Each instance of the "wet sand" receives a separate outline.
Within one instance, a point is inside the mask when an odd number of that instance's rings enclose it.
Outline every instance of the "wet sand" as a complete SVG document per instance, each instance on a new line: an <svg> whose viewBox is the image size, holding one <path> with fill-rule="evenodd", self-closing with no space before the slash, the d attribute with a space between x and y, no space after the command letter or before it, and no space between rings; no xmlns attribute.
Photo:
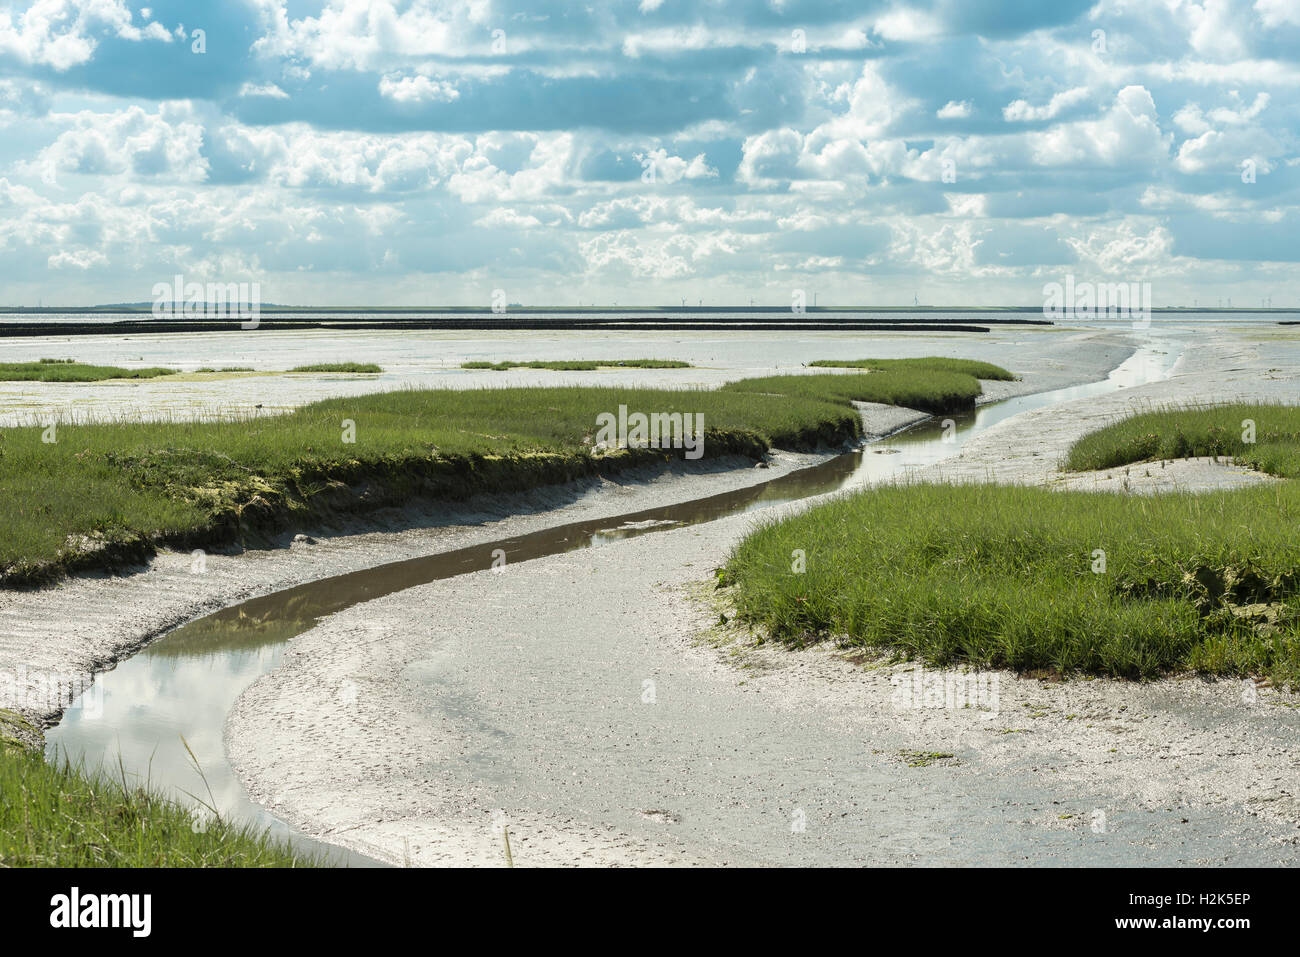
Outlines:
<svg viewBox="0 0 1300 957"><path fill-rule="evenodd" d="M1013 356L1020 367L1035 370L1041 390L1076 381L1064 343L1077 335L1122 339L1125 327L1083 330L1060 327L1007 326L987 334L704 332L528 332L500 333L414 332L373 333L320 331L288 334L265 330L234 333L157 336L62 338L0 341L0 362L29 361L43 357L66 357L129 368L155 366L185 370L182 377L63 384L0 381L0 426L30 425L48 420L180 419L278 413L315 400L408 388L474 388L508 386L587 385L687 388L716 386L738 378L801 371L802 364L820 359L939 355L998 361ZM464 361L606 359L671 358L691 363L694 368L665 370L609 369L587 372L461 370ZM379 374L284 373L288 369L312 363L371 362L385 370ZM250 367L255 373L193 374L198 368Z"/></svg>
<svg viewBox="0 0 1300 957"><path fill-rule="evenodd" d="M932 707L923 689L961 676L845 656L829 646L799 653L761 646L724 626L707 578L755 519L743 516L414 588L340 613L295 640L281 667L245 692L226 726L231 757L256 797L308 831L399 863L500 865L499 821L509 820L515 865L596 864L1288 864L1296 861L1300 822L1293 757L1300 745L1300 724L1289 695L1232 681L1169 680L1140 684L1104 680L1049 683L996 672L996 707ZM1059 458L1075 437L1146 402L1295 396L1295 372L1264 379L1263 370L1285 364L1225 337L1195 341L1167 382L1017 416L987 431L929 477L1028 482L1052 481ZM345 681L358 691L345 701L333 692Z"/></svg>

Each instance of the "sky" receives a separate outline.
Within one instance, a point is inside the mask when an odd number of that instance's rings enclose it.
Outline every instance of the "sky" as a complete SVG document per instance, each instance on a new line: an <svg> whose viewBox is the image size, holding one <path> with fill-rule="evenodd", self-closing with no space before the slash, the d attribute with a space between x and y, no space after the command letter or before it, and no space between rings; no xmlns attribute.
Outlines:
<svg viewBox="0 0 1300 957"><path fill-rule="evenodd" d="M160 281L258 282L264 303L373 305L697 305L790 305L800 294L820 305L1037 305L1050 282L1149 282L1154 305L1300 306L1300 0L934 0L928 3L863 0L602 0L585 4L524 0L126 2L121 0L0 1L0 305L70 305L149 300Z"/></svg>

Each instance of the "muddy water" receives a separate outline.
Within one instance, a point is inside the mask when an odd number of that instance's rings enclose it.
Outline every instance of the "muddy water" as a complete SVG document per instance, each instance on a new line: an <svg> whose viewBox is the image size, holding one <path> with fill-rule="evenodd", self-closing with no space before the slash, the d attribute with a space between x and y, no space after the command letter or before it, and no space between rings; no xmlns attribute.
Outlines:
<svg viewBox="0 0 1300 957"><path fill-rule="evenodd" d="M930 420L861 449L748 488L610 518L571 523L523 535L320 580L241 603L173 630L99 678L86 694L95 706L74 705L47 735L47 756L52 760L70 759L90 767L125 768L126 774L198 807L208 803L228 819L243 821L341 863L365 867L368 859L303 837L250 799L226 759L222 731L231 706L247 686L275 667L288 641L325 617L350 606L428 582L492 567L495 562L513 563L732 515L897 477L957 454L967 439L1016 414L1060 402L1106 393L1167 377L1178 356L1155 347L1140 350L1102 382L1003 401L948 420Z"/></svg>

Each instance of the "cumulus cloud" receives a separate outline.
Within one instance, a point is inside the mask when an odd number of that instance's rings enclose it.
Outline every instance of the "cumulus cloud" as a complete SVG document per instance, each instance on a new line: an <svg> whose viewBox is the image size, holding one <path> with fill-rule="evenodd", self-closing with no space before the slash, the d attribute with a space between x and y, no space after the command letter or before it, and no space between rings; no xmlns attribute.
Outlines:
<svg viewBox="0 0 1300 957"><path fill-rule="evenodd" d="M1158 225L1143 229L1141 224L1126 220L1116 224L1092 227L1084 236L1067 238L1067 242L1076 252L1082 262L1093 265L1101 274L1126 276L1137 275L1153 266L1169 266L1174 241L1168 229Z"/></svg>
<svg viewBox="0 0 1300 957"><path fill-rule="evenodd" d="M538 0L497 4L479 0L330 0L308 7L280 0L212 6L207 55L191 55L186 25L121 0L22 0L0 15L0 126L8 159L0 171L0 286L19 296L54 275L62 288L95 291L135 269L260 270L289 284L310 273L318 290L363 290L368 276L385 276L375 295L426 297L431 272L448 295L480 285L483 269L516 287L536 282L528 302L555 295L671 301L700 298L696 285L747 297L794 278L856 295L864 269L898 302L931 282L959 299L1014 301L1017 289L1041 290L1034 271L1071 261L1091 270L1135 270L1194 283L1242 269L1241 243L1197 241L1209 224L1261 231L1272 247L1298 246L1300 69L1291 55L1300 22L1297 0L1000 5L902 0L860 8L824 4L801 25L788 4L601 4L571 7L560 17ZM1269 249L1279 263L1300 261L1300 249ZM148 289L98 295L99 299L145 299ZM1090 46L1099 25L1107 29L1107 51Z"/></svg>
<svg viewBox="0 0 1300 957"><path fill-rule="evenodd" d="M184 109L174 109L163 106L151 114L137 105L111 113L84 111L73 114L55 114L52 119L67 128L27 166L39 173L43 181L54 185L63 174L167 179L201 183L206 177L209 165L202 155L203 127Z"/></svg>
<svg viewBox="0 0 1300 957"><path fill-rule="evenodd" d="M1161 131L1153 97L1147 89L1138 85L1130 85L1119 91L1111 108L1099 119L1064 123L1034 136L1031 143L1035 161L1044 166L1057 166L1096 163L1115 166L1140 162L1156 162L1166 159L1172 140L1172 134Z"/></svg>
<svg viewBox="0 0 1300 957"><path fill-rule="evenodd" d="M743 146L743 157L738 170L738 177L741 181L755 185L790 179L799 175L798 165L803 146L804 138L797 130L789 129L769 130L745 139Z"/></svg>
<svg viewBox="0 0 1300 957"><path fill-rule="evenodd" d="M943 33L943 26L939 18L926 11L914 7L898 6L875 18L873 25L874 31L885 40L894 41L917 41L931 38Z"/></svg>
<svg viewBox="0 0 1300 957"><path fill-rule="evenodd" d="M382 77L379 83L379 91L382 96L403 104L415 104L429 102L451 102L459 96L457 89L451 84L422 75L406 76L391 74Z"/></svg>
<svg viewBox="0 0 1300 957"><path fill-rule="evenodd" d="M326 69L383 69L418 57L463 52L460 28L475 23L485 46L492 39L483 28L488 10L484 4L446 5L420 0L407 4L386 0L330 0L318 15L292 19L283 0L258 0L266 33L253 43L254 51L266 57L298 59Z"/></svg>
<svg viewBox="0 0 1300 957"><path fill-rule="evenodd" d="M1055 119L1062 112L1089 99L1089 90L1085 87L1077 87L1054 94L1044 106L1033 107L1025 99L1017 99L1003 108L1003 119L1009 122L1029 122Z"/></svg>
<svg viewBox="0 0 1300 957"><path fill-rule="evenodd" d="M0 82L0 117L21 115L28 116L44 114L48 111L51 97L49 91L42 83L4 78Z"/></svg>
<svg viewBox="0 0 1300 957"><path fill-rule="evenodd" d="M253 83L244 83L241 87L238 94L239 97L267 97L275 99L288 99L289 95L284 90L274 83L257 84Z"/></svg>
<svg viewBox="0 0 1300 957"><path fill-rule="evenodd" d="M1284 25L1300 26L1300 3L1295 0L1256 0L1253 7L1262 25L1266 28L1273 28Z"/></svg>
<svg viewBox="0 0 1300 957"><path fill-rule="evenodd" d="M256 171L259 180L293 189L324 190L343 188L375 193L402 192L430 189L460 169L461 160L471 154L472 147L466 138L434 134L373 135L359 137L344 133L322 132L301 125L276 131L231 124L219 132L224 151L244 167Z"/></svg>
<svg viewBox="0 0 1300 957"><path fill-rule="evenodd" d="M676 155L670 155L666 149L660 148L642 153L634 154L635 159L644 167L643 180L672 184L684 179L688 180L709 179L717 176L717 170L709 167L704 154L699 154L688 160Z"/></svg>
<svg viewBox="0 0 1300 957"><path fill-rule="evenodd" d="M9 55L23 63L44 65L61 72L90 60L102 36L107 35L130 41L149 40L167 42L172 38L166 28L155 22L136 25L130 10L122 0L38 0L15 18L14 10L0 10L0 55Z"/></svg>

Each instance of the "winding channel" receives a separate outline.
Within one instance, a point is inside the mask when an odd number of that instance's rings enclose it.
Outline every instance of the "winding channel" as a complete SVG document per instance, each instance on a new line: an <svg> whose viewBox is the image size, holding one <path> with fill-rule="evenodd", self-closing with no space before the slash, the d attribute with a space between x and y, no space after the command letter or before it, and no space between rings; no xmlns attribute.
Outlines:
<svg viewBox="0 0 1300 957"><path fill-rule="evenodd" d="M956 432L931 418L875 443L754 486L614 517L569 523L513 537L326 578L246 601L179 626L98 677L46 735L46 759L112 770L114 776L150 786L195 807L214 806L225 819L250 825L342 866L376 866L369 858L304 836L249 798L226 756L223 738L225 721L239 695L259 677L275 669L289 641L323 619L351 606L422 584L488 568L501 550L510 564L707 521L898 477L956 455L966 441L1005 419L1033 409L1107 393L1167 378L1180 354L1172 342L1148 342L1101 382L1003 400L954 417Z"/></svg>

